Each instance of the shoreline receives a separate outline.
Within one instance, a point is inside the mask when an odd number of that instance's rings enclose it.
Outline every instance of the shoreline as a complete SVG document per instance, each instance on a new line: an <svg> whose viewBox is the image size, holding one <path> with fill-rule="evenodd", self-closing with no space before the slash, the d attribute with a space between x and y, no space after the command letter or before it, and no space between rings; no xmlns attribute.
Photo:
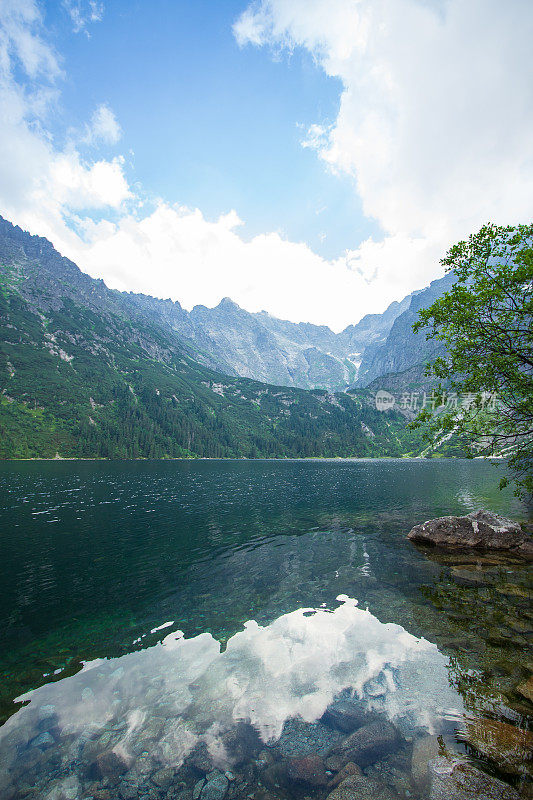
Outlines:
<svg viewBox="0 0 533 800"><path fill-rule="evenodd" d="M317 461L321 462L388 461L447 461L501 460L500 456L488 457L483 456L472 458L448 456L438 456L430 458L423 456L416 456L336 457L284 457L274 458L262 457L258 458L238 457L196 457L130 458L75 457L56 457L6 458L0 459L0 463L53 462L100 462L104 463L111 462L123 463L144 462L158 462L158 463L179 461L186 462L208 461L235 462L245 461L250 462L308 462Z"/></svg>

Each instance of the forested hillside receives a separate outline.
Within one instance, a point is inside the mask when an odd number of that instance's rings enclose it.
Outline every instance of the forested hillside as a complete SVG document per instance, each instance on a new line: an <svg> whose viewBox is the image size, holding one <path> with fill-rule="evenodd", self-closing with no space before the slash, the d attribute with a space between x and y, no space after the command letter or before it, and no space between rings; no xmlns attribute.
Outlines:
<svg viewBox="0 0 533 800"><path fill-rule="evenodd" d="M62 457L147 458L176 457L281 457L398 455L416 448L400 414L377 412L368 393L333 394L323 390L308 391L269 385L242 378L227 377L198 362L201 357L162 321L131 302L129 296L109 290L102 281L93 280L55 250L47 240L32 236L4 220L0 220L0 458Z"/></svg>

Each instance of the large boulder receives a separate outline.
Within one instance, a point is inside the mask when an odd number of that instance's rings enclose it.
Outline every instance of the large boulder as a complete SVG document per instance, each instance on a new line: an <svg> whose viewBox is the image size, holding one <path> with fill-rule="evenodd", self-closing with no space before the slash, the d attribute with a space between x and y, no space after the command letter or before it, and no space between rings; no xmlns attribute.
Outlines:
<svg viewBox="0 0 533 800"><path fill-rule="evenodd" d="M513 555L517 555L528 560L533 560L533 539L524 532L519 524L488 511L480 510L465 516L447 516L427 521L412 528L407 538L418 544L429 546L464 549L481 549L506 551Z"/></svg>
<svg viewBox="0 0 533 800"><path fill-rule="evenodd" d="M533 773L532 765L533 755L533 732L516 726L504 721L484 718L478 718L465 721L465 730L459 736L477 750L480 754L496 763L501 771L517 775L528 773Z"/></svg>
<svg viewBox="0 0 533 800"><path fill-rule="evenodd" d="M370 765L398 749L401 739L397 730L388 720L378 720L362 727L355 731L334 747L333 752L341 757L342 765L352 762L361 767Z"/></svg>
<svg viewBox="0 0 533 800"><path fill-rule="evenodd" d="M315 754L298 758L293 758L288 761L287 768L287 776L290 782L316 787L320 787L327 786L329 782L323 760L319 755Z"/></svg>
<svg viewBox="0 0 533 800"><path fill-rule="evenodd" d="M482 772L466 762L456 761L451 761L442 756L435 759L429 763L430 779L430 789L429 800L519 800L519 795L513 788L492 776Z"/></svg>
<svg viewBox="0 0 533 800"><path fill-rule="evenodd" d="M328 725L349 734L369 721L369 716L367 704L356 698L341 698L330 704L322 716L322 721Z"/></svg>

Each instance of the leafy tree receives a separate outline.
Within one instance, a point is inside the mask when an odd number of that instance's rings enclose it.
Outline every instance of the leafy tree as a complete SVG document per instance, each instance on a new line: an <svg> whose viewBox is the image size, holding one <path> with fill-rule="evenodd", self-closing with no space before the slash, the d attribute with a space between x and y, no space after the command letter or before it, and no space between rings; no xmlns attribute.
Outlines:
<svg viewBox="0 0 533 800"><path fill-rule="evenodd" d="M438 389L438 415L424 410L417 418L416 425L428 422L427 435L434 440L451 430L468 443L470 455L506 455L517 484L517 494L533 495L533 224L501 227L488 223L477 233L453 246L441 262L447 271L454 270L456 281L453 288L420 313L413 330L425 329L427 339L433 338L445 344L445 354L428 366L427 373L441 380Z"/></svg>

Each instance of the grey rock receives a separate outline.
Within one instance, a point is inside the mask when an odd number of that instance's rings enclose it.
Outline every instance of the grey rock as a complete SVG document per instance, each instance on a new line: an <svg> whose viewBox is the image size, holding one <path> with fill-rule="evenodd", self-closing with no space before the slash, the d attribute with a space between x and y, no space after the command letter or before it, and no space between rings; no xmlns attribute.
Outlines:
<svg viewBox="0 0 533 800"><path fill-rule="evenodd" d="M354 774L344 780L328 795L327 800L399 800L398 795L386 786L379 782L367 777L362 774L358 775Z"/></svg>
<svg viewBox="0 0 533 800"><path fill-rule="evenodd" d="M526 559L533 559L533 540L521 528L517 523L487 511L481 510L465 516L447 516L427 521L412 528L407 538L416 543L429 546L464 549L482 549L506 551L514 555L518 555Z"/></svg>
<svg viewBox="0 0 533 800"><path fill-rule="evenodd" d="M138 787L133 784L129 784L123 782L120 787L119 791L120 797L124 800L135 800L139 797L139 792Z"/></svg>
<svg viewBox="0 0 533 800"><path fill-rule="evenodd" d="M80 793L80 784L78 778L74 775L67 776L68 777L54 781L49 791L45 796L45 800L77 800Z"/></svg>
<svg viewBox="0 0 533 800"><path fill-rule="evenodd" d="M344 764L351 762L364 767L384 757L398 748L400 743L400 737L396 727L386 720L379 720L361 727L350 735L334 748L335 753L340 755Z"/></svg>
<svg viewBox="0 0 533 800"><path fill-rule="evenodd" d="M439 757L429 762L430 784L429 800L519 800L519 795L512 787L464 762L458 761L450 761L444 757Z"/></svg>
<svg viewBox="0 0 533 800"><path fill-rule="evenodd" d="M223 800L228 790L229 782L225 775L219 771L215 770L209 774L200 794L200 800Z"/></svg>
<svg viewBox="0 0 533 800"><path fill-rule="evenodd" d="M429 784L429 762L437 757L439 753L439 744L438 737L433 734L414 740L411 761L411 778L414 788L421 793L426 792Z"/></svg>
<svg viewBox="0 0 533 800"><path fill-rule="evenodd" d="M96 760L92 766L92 770L98 779L107 778L115 780L121 775L128 771L129 765L127 761L123 755L112 750L107 750L97 756Z"/></svg>
<svg viewBox="0 0 533 800"><path fill-rule="evenodd" d="M171 785L173 781L175 776L175 772L173 768L169 767L163 767L152 775L151 779L155 784L161 788L167 788Z"/></svg>
<svg viewBox="0 0 533 800"><path fill-rule="evenodd" d="M210 772L213 768L213 760L206 743L203 741L198 741L187 758L187 763L201 772L206 773Z"/></svg>
<svg viewBox="0 0 533 800"><path fill-rule="evenodd" d="M49 732L44 732L31 741L31 747L37 747L44 750L54 745L55 741Z"/></svg>
<svg viewBox="0 0 533 800"><path fill-rule="evenodd" d="M355 698L351 699L339 699L330 704L322 717L322 721L328 725L336 728L346 733L350 733L365 724L368 720L368 710L366 704L362 701Z"/></svg>
<svg viewBox="0 0 533 800"><path fill-rule="evenodd" d="M192 793L193 800L197 800L200 796L203 787L205 783L205 778L202 778L194 785Z"/></svg>
<svg viewBox="0 0 533 800"><path fill-rule="evenodd" d="M262 741L256 729L250 724L244 722L240 722L232 728L221 734L220 739L224 746L230 760L233 765L237 766L254 758L264 746Z"/></svg>
<svg viewBox="0 0 533 800"><path fill-rule="evenodd" d="M287 764L287 777L290 782L317 787L326 786L329 780L325 768L323 760L319 755L312 755L290 759Z"/></svg>
<svg viewBox="0 0 533 800"><path fill-rule="evenodd" d="M284 725L282 733L275 746L283 756L288 758L316 754L324 756L337 743L342 739L342 733L320 722L312 723L307 723L300 720L290 719Z"/></svg>

